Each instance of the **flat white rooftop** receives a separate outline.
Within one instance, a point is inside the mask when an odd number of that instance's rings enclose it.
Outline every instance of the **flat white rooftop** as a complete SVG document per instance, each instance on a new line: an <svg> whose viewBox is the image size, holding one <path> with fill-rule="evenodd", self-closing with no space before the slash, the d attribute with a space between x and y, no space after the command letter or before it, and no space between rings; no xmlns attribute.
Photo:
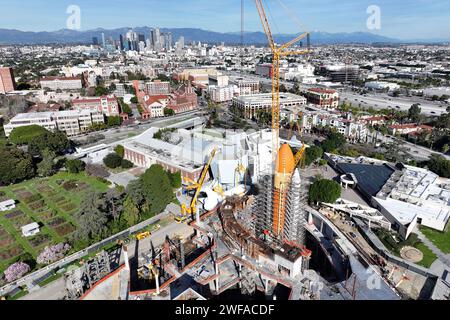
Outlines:
<svg viewBox="0 0 450 320"><path fill-rule="evenodd" d="M45 111L47 112L38 112L24 113L20 113L11 119L11 121L20 120L24 120L40 118L50 118L53 116L53 112L49 111Z"/></svg>
<svg viewBox="0 0 450 320"><path fill-rule="evenodd" d="M263 94L259 94L245 95L237 97L236 99L244 102L263 101L265 102L272 103L272 94L270 93L261 93ZM298 100L302 100L307 99L302 96L297 95L290 93L280 93L280 102L292 100L293 101Z"/></svg>

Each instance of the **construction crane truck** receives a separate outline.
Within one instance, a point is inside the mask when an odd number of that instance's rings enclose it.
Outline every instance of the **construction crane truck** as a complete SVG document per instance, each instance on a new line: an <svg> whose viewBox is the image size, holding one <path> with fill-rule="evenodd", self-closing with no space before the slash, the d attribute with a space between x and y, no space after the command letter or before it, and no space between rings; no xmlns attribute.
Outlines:
<svg viewBox="0 0 450 320"><path fill-rule="evenodd" d="M181 206L181 214L177 215L174 219L179 223L183 222L189 217L187 216L196 214L197 210L198 198L207 175L211 164L217 152L217 148L214 148L207 163L205 165L202 172L198 182L186 187L187 190L195 189L195 192L193 196L189 206L183 203Z"/></svg>

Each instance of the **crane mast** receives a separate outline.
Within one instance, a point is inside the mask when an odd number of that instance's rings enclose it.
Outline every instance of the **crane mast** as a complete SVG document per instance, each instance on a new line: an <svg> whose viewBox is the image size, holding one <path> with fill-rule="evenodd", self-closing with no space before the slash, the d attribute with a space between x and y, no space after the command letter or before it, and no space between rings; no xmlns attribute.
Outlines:
<svg viewBox="0 0 450 320"><path fill-rule="evenodd" d="M280 109L280 61L282 57L293 55L299 55L308 53L310 50L292 51L288 51L289 47L306 37L309 37L309 33L306 32L301 34L294 39L278 47L275 44L265 10L263 5L262 0L255 0L256 7L265 33L267 37L269 45L273 54L272 67L272 108L271 112L272 116L272 159L274 164L275 164L279 146Z"/></svg>

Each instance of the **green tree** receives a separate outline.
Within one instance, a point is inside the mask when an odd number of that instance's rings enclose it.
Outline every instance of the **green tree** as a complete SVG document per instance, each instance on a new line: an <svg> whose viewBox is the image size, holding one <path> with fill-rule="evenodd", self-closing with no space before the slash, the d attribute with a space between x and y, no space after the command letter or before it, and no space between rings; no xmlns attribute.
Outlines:
<svg viewBox="0 0 450 320"><path fill-rule="evenodd" d="M48 132L49 131L40 126L36 125L29 125L31 126L27 126L17 127L13 129L9 137L10 141L16 144L20 145L25 144L29 144L29 143L33 138L38 137Z"/></svg>
<svg viewBox="0 0 450 320"><path fill-rule="evenodd" d="M157 79L164 82L170 82L170 78L167 76L163 74L158 74Z"/></svg>
<svg viewBox="0 0 450 320"><path fill-rule="evenodd" d="M147 203L151 214L157 214L163 211L168 204L173 200L174 196L168 175L160 165L152 165L141 177L142 181L142 185Z"/></svg>
<svg viewBox="0 0 450 320"><path fill-rule="evenodd" d="M108 88L108 93L113 93L116 89L116 87L115 83L111 83L109 87Z"/></svg>
<svg viewBox="0 0 450 320"><path fill-rule="evenodd" d="M141 209L144 204L145 200L145 195L143 190L142 181L141 179L137 179L139 180L134 180L129 183L126 190L128 197L132 200L134 204L137 208Z"/></svg>
<svg viewBox="0 0 450 320"><path fill-rule="evenodd" d="M42 161L37 165L37 172L41 177L45 177L53 175L56 171L56 167L55 163L56 153L48 149L45 149L42 153L42 157L43 157Z"/></svg>
<svg viewBox="0 0 450 320"><path fill-rule="evenodd" d="M172 109L168 108L164 108L164 115L167 116L171 116L175 115L175 111Z"/></svg>
<svg viewBox="0 0 450 320"><path fill-rule="evenodd" d="M312 164L315 161L323 156L323 150L321 147L317 146L311 146L311 147L306 149L305 154L305 164L308 166Z"/></svg>
<svg viewBox="0 0 450 320"><path fill-rule="evenodd" d="M121 120L120 116L110 116L108 117L107 118L107 125L110 127L116 126L120 126L121 122Z"/></svg>
<svg viewBox="0 0 450 320"><path fill-rule="evenodd" d="M87 195L82 202L80 206L80 210L74 215L77 224L77 228L73 236L75 241L84 241L90 243L96 240L102 239L107 233L108 212L106 212L107 204L106 200L102 194L96 193L87 193Z"/></svg>
<svg viewBox="0 0 450 320"><path fill-rule="evenodd" d="M133 114L132 110L129 105L124 102L123 98L119 98L118 100L121 108L121 111L128 114L128 115L132 115Z"/></svg>
<svg viewBox="0 0 450 320"><path fill-rule="evenodd" d="M180 171L176 171L178 172L172 173L168 172L169 177L171 185L174 188L180 188L182 184L182 180Z"/></svg>
<svg viewBox="0 0 450 320"><path fill-rule="evenodd" d="M409 108L408 113L408 118L413 122L418 122L420 119L421 111L421 107L420 109L419 104L414 104Z"/></svg>
<svg viewBox="0 0 450 320"><path fill-rule="evenodd" d="M136 96L133 96L130 100L131 103L136 104L138 103L138 100Z"/></svg>
<svg viewBox="0 0 450 320"><path fill-rule="evenodd" d="M323 179L318 179L310 186L309 191L308 197L310 203L318 203L322 202L329 203L335 203L337 199L341 197L341 186L336 182L331 180Z"/></svg>
<svg viewBox="0 0 450 320"><path fill-rule="evenodd" d="M124 147L121 145L117 145L114 149L114 150L116 153L117 154L122 158L124 157Z"/></svg>
<svg viewBox="0 0 450 320"><path fill-rule="evenodd" d="M103 86L97 86L95 89L95 96L103 96L108 94L108 89Z"/></svg>
<svg viewBox="0 0 450 320"><path fill-rule="evenodd" d="M122 162L122 158L118 155L115 153L110 153L103 159L103 163L109 168L113 168L112 169L120 167Z"/></svg>
<svg viewBox="0 0 450 320"><path fill-rule="evenodd" d="M321 146L324 152L331 152L336 150L344 145L346 141L344 136L342 134L332 131L327 134L327 139L322 142Z"/></svg>
<svg viewBox="0 0 450 320"><path fill-rule="evenodd" d="M66 169L71 173L79 173L85 170L85 163L81 160L77 159L67 159L65 165Z"/></svg>
<svg viewBox="0 0 450 320"><path fill-rule="evenodd" d="M130 196L127 196L125 200L123 206L123 213L122 217L126 222L129 227L134 225L138 223L140 219L140 212L138 208Z"/></svg>
<svg viewBox="0 0 450 320"><path fill-rule="evenodd" d="M443 156L435 154L433 154L430 158L427 165L429 169L441 177L450 178L450 160L446 160Z"/></svg>
<svg viewBox="0 0 450 320"><path fill-rule="evenodd" d="M26 179L29 179L35 176L35 171L32 157L27 153L15 147L9 146L0 145L0 184L7 185L13 183L17 183Z"/></svg>
<svg viewBox="0 0 450 320"><path fill-rule="evenodd" d="M121 167L125 169L128 169L133 168L134 164L130 161L125 159L122 159L121 163Z"/></svg>
<svg viewBox="0 0 450 320"><path fill-rule="evenodd" d="M63 132L59 131L51 132L47 131L40 135L32 138L29 143L28 148L28 152L35 156L42 156L44 150L48 149L58 155L62 155L71 145L71 143Z"/></svg>

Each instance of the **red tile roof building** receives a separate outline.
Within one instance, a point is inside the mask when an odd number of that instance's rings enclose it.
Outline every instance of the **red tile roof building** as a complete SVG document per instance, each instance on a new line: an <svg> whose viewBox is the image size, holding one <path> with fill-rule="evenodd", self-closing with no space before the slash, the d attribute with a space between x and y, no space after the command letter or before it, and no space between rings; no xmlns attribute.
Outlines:
<svg viewBox="0 0 450 320"><path fill-rule="evenodd" d="M146 96L142 99L144 99L144 108L145 110L148 114L150 118L161 117L165 116L164 115L164 108L168 105L169 101L169 96L165 95L157 95L153 96Z"/></svg>
<svg viewBox="0 0 450 320"><path fill-rule="evenodd" d="M102 113L107 116L118 116L120 113L120 108L118 102L116 98L112 96L104 96L100 97L94 97L78 99L73 100L73 109L78 110L89 110L95 112Z"/></svg>
<svg viewBox="0 0 450 320"><path fill-rule="evenodd" d="M396 134L407 134L418 133L424 131L431 131L433 127L426 125L420 125L416 124L412 123L414 124L400 124L392 125L388 127L390 133L395 135Z"/></svg>
<svg viewBox="0 0 450 320"><path fill-rule="evenodd" d="M306 91L305 96L309 103L320 106L326 108L337 108L339 104L339 94L337 91L333 90L318 88L313 88Z"/></svg>
<svg viewBox="0 0 450 320"><path fill-rule="evenodd" d="M175 113L179 113L193 110L198 107L197 96L190 82L187 83L180 86L172 95L169 103L168 108L172 109Z"/></svg>

